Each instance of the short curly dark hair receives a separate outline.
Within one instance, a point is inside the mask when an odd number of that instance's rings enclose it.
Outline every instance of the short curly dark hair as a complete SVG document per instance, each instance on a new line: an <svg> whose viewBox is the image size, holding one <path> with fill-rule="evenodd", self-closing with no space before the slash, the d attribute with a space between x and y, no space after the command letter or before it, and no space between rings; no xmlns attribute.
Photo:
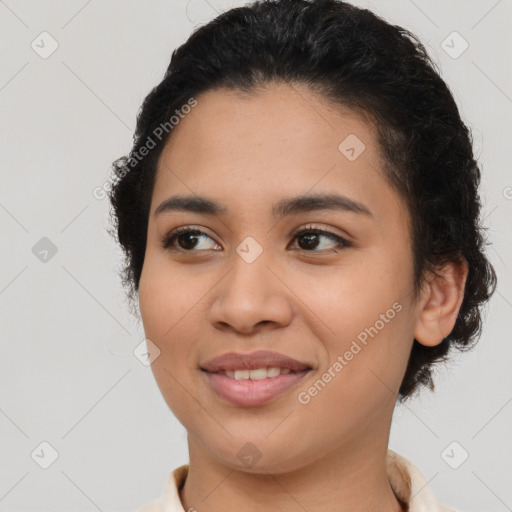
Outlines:
<svg viewBox="0 0 512 512"><path fill-rule="evenodd" d="M453 331L437 346L427 347L414 340L407 368L397 396L402 403L423 384L433 390L432 366L445 359L451 345L461 350L470 349L480 336L482 325L481 308L496 289L496 273L484 254L485 241L479 219L481 206L479 197L480 169L474 157L471 133L461 119L452 94L418 38L402 27L392 25L370 11L336 0L267 0L228 10L193 32L186 42L174 51L163 79L146 97L138 114L133 146L130 154L114 161L112 184L109 194L113 227L110 232L123 248L126 263L120 274L132 302L137 294L144 260L149 210L158 160L171 131L169 120L177 117L190 100L203 92L221 87L251 93L271 83L303 84L329 100L363 114L374 122L385 163L386 177L407 204L411 219L415 295L419 291L427 272L434 272L448 262L466 260L469 268L463 301Z"/></svg>

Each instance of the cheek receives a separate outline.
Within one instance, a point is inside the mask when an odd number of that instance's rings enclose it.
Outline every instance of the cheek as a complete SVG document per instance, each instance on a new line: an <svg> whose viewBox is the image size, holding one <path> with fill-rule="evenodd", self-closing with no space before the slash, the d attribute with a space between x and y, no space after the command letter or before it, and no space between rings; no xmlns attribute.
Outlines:
<svg viewBox="0 0 512 512"><path fill-rule="evenodd" d="M172 268L160 257L150 257L145 260L139 286L139 304L146 335L150 334L163 343L180 327L180 319L186 317L198 304L204 293L204 281L185 277L185 273L177 267Z"/></svg>
<svg viewBox="0 0 512 512"><path fill-rule="evenodd" d="M393 269L389 262L378 262L372 263L368 257L352 265L341 267L325 276L316 276L306 286L308 293L304 297L304 302L321 317L331 330L345 337L354 335L379 319L380 314L385 313L397 301L402 301L407 284L401 278L405 279L405 270L401 273ZM384 267L387 271L383 272Z"/></svg>
<svg viewBox="0 0 512 512"><path fill-rule="evenodd" d="M186 271L176 265L172 266L161 258L148 258L141 276L139 288L139 303L145 336L157 345L161 355L151 364L157 383L170 387L175 380L168 374L170 373L181 382L192 379L201 337L198 327L207 314L205 296L215 281L208 278L208 273L201 277L188 275ZM170 396L169 388L164 395Z"/></svg>
<svg viewBox="0 0 512 512"><path fill-rule="evenodd" d="M411 345L408 341L407 333L406 307L396 302L386 307L376 309L378 316L362 307L358 317L343 314L349 309L353 309L353 305L348 306L338 317L332 317L332 325L336 333L326 345L327 357L314 379L305 387L299 390L302 394L299 401L301 409L308 419L311 431L322 431L326 438L336 439L354 433L354 424L361 428L378 419L383 410L391 406L395 400L406 366ZM382 312L384 320L379 317Z"/></svg>
<svg viewBox="0 0 512 512"><path fill-rule="evenodd" d="M354 265L341 269L334 275L310 283L307 304L310 308L317 313L328 330L323 328L316 333L323 341L326 351L325 370L332 366L341 355L343 368L340 372L333 371L336 375L330 388L339 388L343 396L347 394L361 396L361 392L372 392L375 385L379 386L384 394L389 394L389 390L378 383L380 377L391 389L395 389L403 367L406 363L412 342L410 324L408 320L409 303L408 290L408 274L409 270L404 262L400 262L388 256L387 258L377 257L372 261L370 257Z"/></svg>
<svg viewBox="0 0 512 512"><path fill-rule="evenodd" d="M184 346L190 346L191 340L187 340L187 335L184 331L187 325L187 314L192 314L200 296L199 290L191 289L191 282L178 277L180 272L170 272L168 266L165 268L154 259L148 258L145 263L139 285L139 304L145 336L158 346L160 351L159 355L150 366L155 380L168 407L181 423L188 424L190 414L200 414L200 410L195 410L196 406L189 393L194 388L188 380L192 378L193 366L189 359L194 350L186 350Z"/></svg>

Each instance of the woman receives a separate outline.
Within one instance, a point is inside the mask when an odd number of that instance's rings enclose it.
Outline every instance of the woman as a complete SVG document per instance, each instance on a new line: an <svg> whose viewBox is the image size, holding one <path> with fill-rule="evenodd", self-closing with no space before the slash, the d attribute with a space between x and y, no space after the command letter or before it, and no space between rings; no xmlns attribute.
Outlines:
<svg viewBox="0 0 512 512"><path fill-rule="evenodd" d="M493 293L497 276L483 253L484 242L479 224L479 168L474 158L469 130L461 120L452 96L417 38L402 28L390 25L370 12L336 0L274 0L229 10L193 33L185 44L175 50L163 80L146 98L140 110L132 152L115 162L115 182L110 194L117 238L127 256L123 276L132 300L138 300L153 373L167 405L187 430L190 463L171 472L162 496L140 510L144 512L196 510L423 511L450 511L436 499L420 471L409 461L387 447L395 402L403 402L424 386L434 389L430 368L454 347L464 347L479 335L481 307Z"/></svg>

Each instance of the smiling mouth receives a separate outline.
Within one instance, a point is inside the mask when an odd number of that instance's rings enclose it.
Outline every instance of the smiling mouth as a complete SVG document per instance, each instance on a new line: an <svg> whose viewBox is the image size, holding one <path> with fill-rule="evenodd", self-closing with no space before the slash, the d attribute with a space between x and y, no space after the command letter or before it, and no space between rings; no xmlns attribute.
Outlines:
<svg viewBox="0 0 512 512"><path fill-rule="evenodd" d="M272 367L261 367L263 368L252 369L226 370L214 372L207 372L222 375L235 380L251 380L255 381L275 378L281 375L286 375L292 373L302 373L311 369L309 368L299 372L295 372L288 368Z"/></svg>
<svg viewBox="0 0 512 512"><path fill-rule="evenodd" d="M262 406L288 393L302 381L312 370L311 368L293 371L288 368L270 367L251 370L232 370L213 372L209 372L203 369L201 373L206 376L206 381L210 388L220 398L238 407L249 407ZM277 370L279 374L272 376Z"/></svg>

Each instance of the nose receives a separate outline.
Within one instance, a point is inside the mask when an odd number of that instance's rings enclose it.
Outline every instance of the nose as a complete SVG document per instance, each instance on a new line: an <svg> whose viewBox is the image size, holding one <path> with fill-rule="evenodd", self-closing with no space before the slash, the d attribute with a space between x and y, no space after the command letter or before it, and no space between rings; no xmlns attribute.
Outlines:
<svg viewBox="0 0 512 512"><path fill-rule="evenodd" d="M248 263L237 255L232 269L221 281L215 289L216 295L209 314L211 323L218 329L225 331L234 331L245 334L252 334L260 330L266 330L285 327L291 323L293 317L292 294L281 277L278 268L262 256L252 263Z"/></svg>

